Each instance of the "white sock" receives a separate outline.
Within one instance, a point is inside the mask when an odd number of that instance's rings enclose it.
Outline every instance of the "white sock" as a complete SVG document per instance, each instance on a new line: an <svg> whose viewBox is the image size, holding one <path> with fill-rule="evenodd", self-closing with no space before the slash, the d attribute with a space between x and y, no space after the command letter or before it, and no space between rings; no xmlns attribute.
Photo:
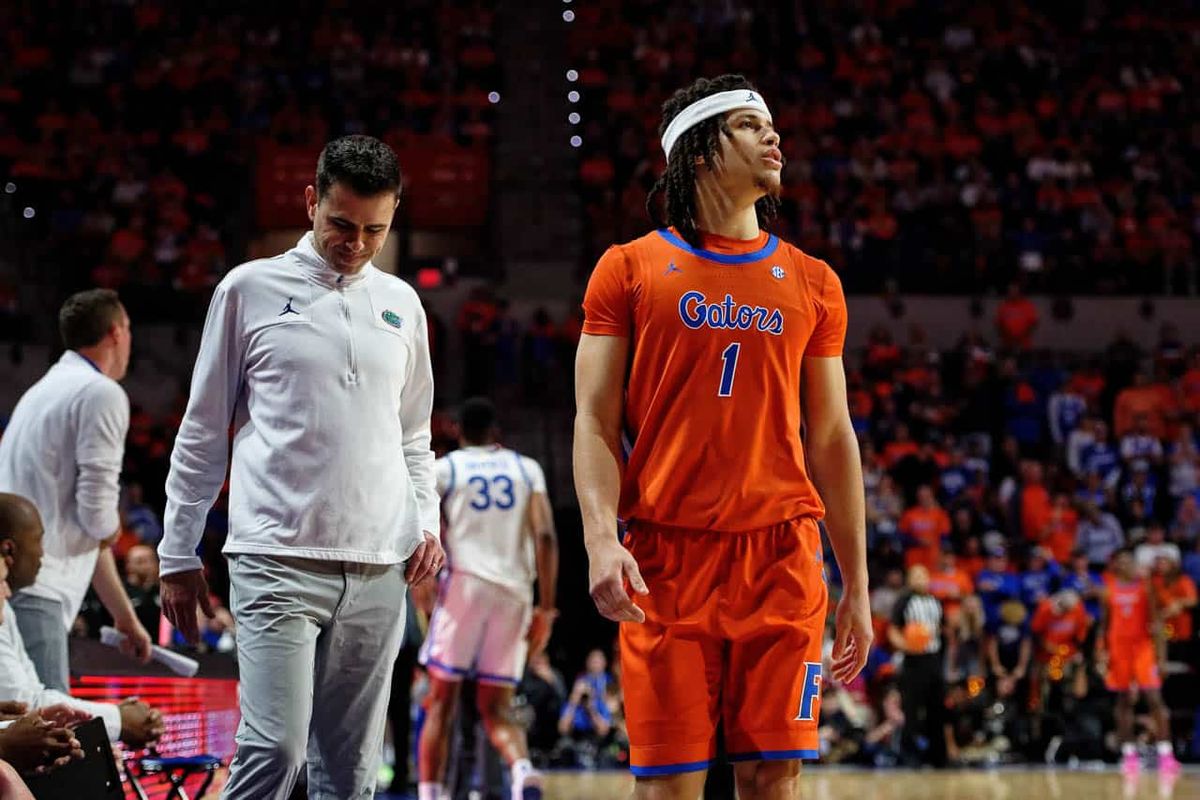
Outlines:
<svg viewBox="0 0 1200 800"><path fill-rule="evenodd" d="M1160 756L1169 755L1173 755L1173 748L1171 742L1167 741L1159 741L1156 746L1157 754Z"/></svg>
<svg viewBox="0 0 1200 800"><path fill-rule="evenodd" d="M443 788L440 783L430 782L418 782L418 800L441 800L443 792Z"/></svg>
<svg viewBox="0 0 1200 800"><path fill-rule="evenodd" d="M514 786L521 786L527 776L536 772L531 762L528 758L516 759L511 768L511 772L512 782Z"/></svg>
<svg viewBox="0 0 1200 800"><path fill-rule="evenodd" d="M1137 751L1136 745L1132 742L1127 742L1122 744L1121 751L1123 756L1136 755ZM424 798L420 799L424 800Z"/></svg>

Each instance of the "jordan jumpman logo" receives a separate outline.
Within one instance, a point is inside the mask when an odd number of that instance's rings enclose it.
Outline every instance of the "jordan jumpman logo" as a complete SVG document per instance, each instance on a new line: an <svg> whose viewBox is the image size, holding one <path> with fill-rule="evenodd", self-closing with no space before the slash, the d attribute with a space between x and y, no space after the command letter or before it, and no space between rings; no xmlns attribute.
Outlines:
<svg viewBox="0 0 1200 800"><path fill-rule="evenodd" d="M292 306L292 302L293 298L289 297L288 301L285 307L278 316L282 316L289 313L298 315L298 313Z"/></svg>

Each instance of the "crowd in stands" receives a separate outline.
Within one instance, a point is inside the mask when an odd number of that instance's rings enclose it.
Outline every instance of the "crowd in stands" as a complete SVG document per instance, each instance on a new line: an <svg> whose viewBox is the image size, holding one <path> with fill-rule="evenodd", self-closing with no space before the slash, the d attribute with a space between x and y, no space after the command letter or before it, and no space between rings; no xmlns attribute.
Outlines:
<svg viewBox="0 0 1200 800"><path fill-rule="evenodd" d="M29 206L36 216L21 223L26 249L37 247L37 276L68 289L91 286L118 288L134 317L144 322L196 314L216 281L244 254L254 194L255 150L264 142L320 148L332 136L362 132L399 139L408 134L437 134L462 142L490 142L494 125L487 91L497 85L491 3L430 0L381 9L361 5L295 5L284 16L265 6L227 2L204 5L107 1L90 5L86 18L76 19L70 4L18 2L0 6L0 39L8 56L0 65L0 173L19 209ZM0 299L11 293L21 275L0 275Z"/></svg>
<svg viewBox="0 0 1200 800"><path fill-rule="evenodd" d="M610 243L635 238L650 226L643 204L664 163L657 143L662 101L697 77L742 72L764 93L784 142L783 209L775 230L807 252L837 265L849 290L876 291L889 280L905 291L961 292L1000 291L1017 275L1036 291L1121 293L1195 290L1200 215L1195 57L1196 8L1185 4L991 4L902 0L851 6L831 0L804 4L753 2L735 4L601 0L580 4L570 38L571 61L578 74L581 146L578 175L590 238L589 266Z"/></svg>

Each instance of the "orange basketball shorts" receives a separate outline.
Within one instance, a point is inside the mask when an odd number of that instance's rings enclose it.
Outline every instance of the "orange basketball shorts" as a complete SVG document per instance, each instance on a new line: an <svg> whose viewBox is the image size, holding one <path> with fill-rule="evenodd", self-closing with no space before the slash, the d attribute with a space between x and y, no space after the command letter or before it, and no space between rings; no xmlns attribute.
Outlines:
<svg viewBox="0 0 1200 800"><path fill-rule="evenodd" d="M822 641L828 598L819 530L812 518L801 518L759 530L734 534L661 528L634 522L626 540L650 592L634 598L646 613L645 623L620 625L620 650L631 767L636 777L652 777L707 769L715 755L717 724L723 720L726 751L730 761L816 758L822 667Z"/></svg>
<svg viewBox="0 0 1200 800"><path fill-rule="evenodd" d="M1113 642L1109 649L1109 663L1105 680L1108 690L1116 692L1127 692L1136 687L1145 690L1160 689L1162 684L1154 642L1148 638L1130 641Z"/></svg>

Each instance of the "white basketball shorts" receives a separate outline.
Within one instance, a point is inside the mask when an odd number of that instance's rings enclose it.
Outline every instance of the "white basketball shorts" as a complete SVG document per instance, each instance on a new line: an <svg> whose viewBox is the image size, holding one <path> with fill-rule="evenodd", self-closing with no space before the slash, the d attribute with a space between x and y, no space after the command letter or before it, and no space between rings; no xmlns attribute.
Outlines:
<svg viewBox="0 0 1200 800"><path fill-rule="evenodd" d="M517 686L522 676L528 649L527 635L532 617L533 605L510 589L461 571L451 571L443 581L424 644L420 653L420 661L431 673L444 680L456 682L470 677L483 684Z"/></svg>

